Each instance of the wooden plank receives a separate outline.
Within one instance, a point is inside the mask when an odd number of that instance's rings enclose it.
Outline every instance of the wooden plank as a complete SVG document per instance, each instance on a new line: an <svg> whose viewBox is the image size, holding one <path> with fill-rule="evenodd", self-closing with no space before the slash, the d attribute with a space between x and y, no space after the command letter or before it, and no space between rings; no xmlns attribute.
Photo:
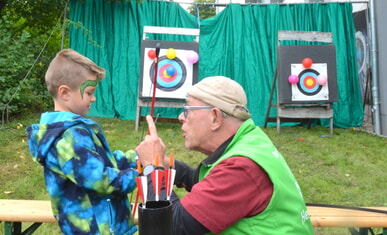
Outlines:
<svg viewBox="0 0 387 235"><path fill-rule="evenodd" d="M188 28L168 27L148 26L144 26L143 31L143 40L145 40L147 39L146 35L147 33L162 34L177 35L181 35L196 36L195 41L199 43L200 29L194 28Z"/></svg>
<svg viewBox="0 0 387 235"><path fill-rule="evenodd" d="M137 102L136 116L135 125L135 130L137 133L140 124L141 118L141 111L143 107L151 107L151 102L153 102L149 99L141 99L139 98ZM155 103L155 107L177 108L181 108L182 110L183 105L185 102L185 100L156 100Z"/></svg>
<svg viewBox="0 0 387 235"><path fill-rule="evenodd" d="M18 200L4 199L0 199L0 221L11 222L27 222L50 223L56 223L57 221L53 215L51 206L51 202L47 200ZM136 224L138 219L137 212L134 219Z"/></svg>
<svg viewBox="0 0 387 235"><path fill-rule="evenodd" d="M181 108L182 110L184 103L185 105L185 100L155 100L155 107L159 107L174 108ZM142 107L146 106L147 107L151 107L152 103L152 100L142 99L138 99L137 106L142 106Z"/></svg>
<svg viewBox="0 0 387 235"><path fill-rule="evenodd" d="M306 41L317 42L332 43L333 41L332 37L332 33L321 32L313 31L278 31L278 41L289 40Z"/></svg>
<svg viewBox="0 0 387 235"><path fill-rule="evenodd" d="M57 222L53 215L51 207L51 202L44 200L14 200L0 199L0 221L15 222L32 222L51 223L55 223Z"/></svg>
<svg viewBox="0 0 387 235"><path fill-rule="evenodd" d="M307 207L313 227L346 227L369 228L387 228L387 211L387 207L364 207L367 208L385 211L386 213L379 213L367 211L347 209L316 206L309 206ZM0 221L13 222L27 222L50 223L55 223L57 222L52 213L50 201L42 200L18 200L0 199ZM136 213L135 218L135 224L139 221Z"/></svg>
<svg viewBox="0 0 387 235"><path fill-rule="evenodd" d="M333 117L333 109L324 107L317 106L315 107L281 107L277 109L277 113L278 117L283 118L281 117L292 118L329 118Z"/></svg>
<svg viewBox="0 0 387 235"><path fill-rule="evenodd" d="M308 212L311 218L312 223L313 227L348 227L369 228L376 227L383 228L387 228L387 207L368 207L366 208L381 210L386 212L385 214L373 212L358 210L347 209L326 207L314 206L308 206Z"/></svg>
<svg viewBox="0 0 387 235"><path fill-rule="evenodd" d="M145 33L167 34L182 35L200 36L200 29L196 28L185 28L171 27L167 27L149 26L144 26L143 31Z"/></svg>
<svg viewBox="0 0 387 235"><path fill-rule="evenodd" d="M312 119L310 118L283 118L281 117L280 119L281 123L286 122L296 122L307 123L311 122ZM277 120L277 118L275 117L271 117L267 118L267 120L268 124L270 122L276 122Z"/></svg>

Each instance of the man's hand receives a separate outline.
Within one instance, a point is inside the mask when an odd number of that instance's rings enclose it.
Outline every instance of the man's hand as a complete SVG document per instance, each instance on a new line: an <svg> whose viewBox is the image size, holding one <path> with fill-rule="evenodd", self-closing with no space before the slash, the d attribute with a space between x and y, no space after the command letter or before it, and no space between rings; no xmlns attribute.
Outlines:
<svg viewBox="0 0 387 235"><path fill-rule="evenodd" d="M149 133L141 143L135 149L138 155L139 159L144 167L150 164L156 165L156 156L160 157L159 158L159 162L160 166L161 166L165 168L164 164L165 160L164 158L165 154L165 146L163 142L158 136L156 127L152 117L148 115L147 114L146 119L146 120L148 124L149 131L147 132Z"/></svg>

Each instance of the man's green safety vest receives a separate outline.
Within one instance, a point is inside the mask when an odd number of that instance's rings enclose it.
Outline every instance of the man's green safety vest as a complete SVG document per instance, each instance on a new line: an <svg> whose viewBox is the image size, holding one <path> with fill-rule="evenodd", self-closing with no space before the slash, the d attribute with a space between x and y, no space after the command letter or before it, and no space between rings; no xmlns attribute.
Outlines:
<svg viewBox="0 0 387 235"><path fill-rule="evenodd" d="M221 157L213 164L206 166L201 166L199 177L200 180L209 174L212 168L224 159L235 156L244 156L250 158L266 171L274 186L273 194L270 202L265 210L253 217L243 218L221 233L233 235L243 234L266 235L280 234L293 235L305 235L314 234L313 229L300 188L294 176L288 166L285 160L275 147L272 142L260 128L255 126L253 121L250 119L243 123Z"/></svg>

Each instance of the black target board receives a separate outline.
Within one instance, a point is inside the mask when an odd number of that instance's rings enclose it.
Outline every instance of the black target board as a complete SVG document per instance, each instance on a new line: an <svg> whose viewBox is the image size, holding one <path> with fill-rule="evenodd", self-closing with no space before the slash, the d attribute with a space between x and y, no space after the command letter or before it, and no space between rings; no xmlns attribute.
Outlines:
<svg viewBox="0 0 387 235"><path fill-rule="evenodd" d="M157 74L156 83L156 88L155 97L159 99L186 99L187 89L197 82L198 78L198 63L199 58L198 51L198 43L194 42L176 41L143 40L141 44L141 65L139 89L139 98L151 98L153 95L153 90L155 78L155 73ZM156 60L157 56L157 51L159 51L158 60ZM157 65L157 73L155 69Z"/></svg>
<svg viewBox="0 0 387 235"><path fill-rule="evenodd" d="M296 46L279 46L277 50L278 68L278 102L281 104L304 103L318 103L325 102L329 103L337 101L337 81L336 58L336 50L334 45L298 45Z"/></svg>

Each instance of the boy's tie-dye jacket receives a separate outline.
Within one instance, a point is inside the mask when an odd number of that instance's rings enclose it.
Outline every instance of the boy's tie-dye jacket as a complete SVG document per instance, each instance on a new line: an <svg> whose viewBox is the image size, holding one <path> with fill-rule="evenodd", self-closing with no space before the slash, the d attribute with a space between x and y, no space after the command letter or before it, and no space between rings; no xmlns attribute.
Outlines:
<svg viewBox="0 0 387 235"><path fill-rule="evenodd" d="M40 124L34 124L27 127L29 149L34 161L38 162L43 166L46 186L51 198L53 212L63 233L67 235L74 234L86 234L90 235L105 234L133 234L137 231L130 210L130 204L127 194L133 191L135 187L135 180L137 173L134 169L136 167L135 154L132 150L125 153L119 151L111 152L100 125L90 119L68 112L48 112L42 114Z"/></svg>

